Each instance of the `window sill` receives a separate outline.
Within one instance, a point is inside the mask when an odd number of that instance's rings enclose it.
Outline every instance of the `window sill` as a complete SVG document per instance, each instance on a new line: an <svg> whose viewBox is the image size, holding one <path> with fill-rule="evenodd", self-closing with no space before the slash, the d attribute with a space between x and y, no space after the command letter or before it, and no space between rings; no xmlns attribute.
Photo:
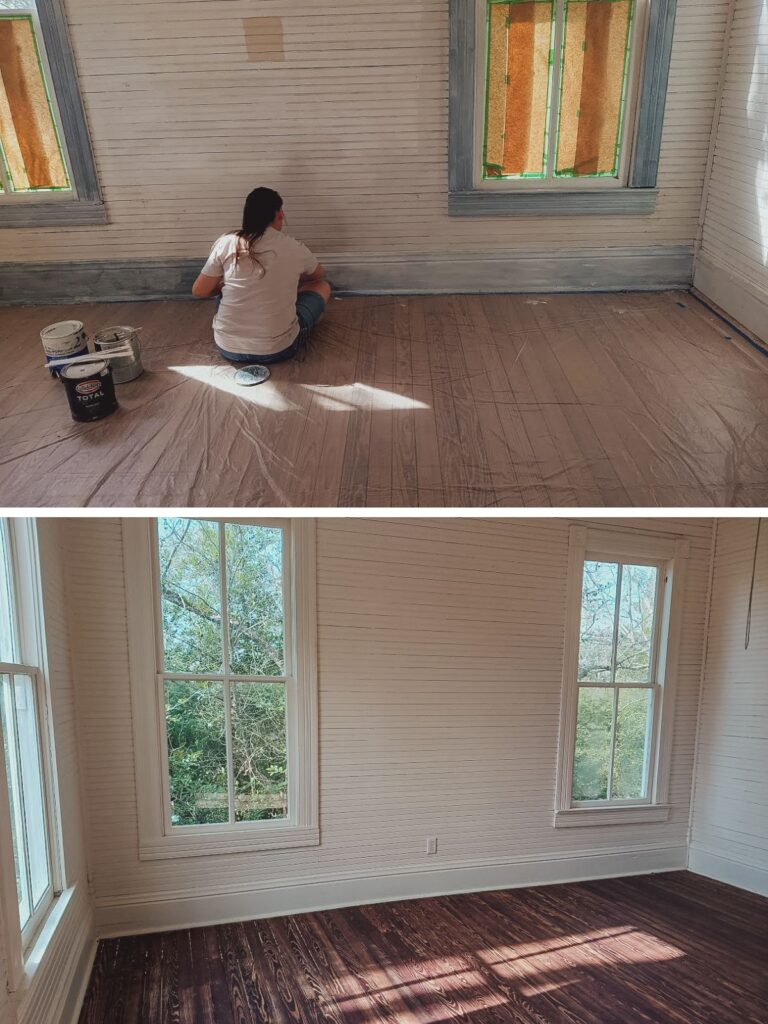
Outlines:
<svg viewBox="0 0 768 1024"><path fill-rule="evenodd" d="M506 192L477 190L449 193L448 210L450 216L480 217L484 216L599 215L649 215L655 212L659 189L620 188L597 191L576 190L572 191Z"/></svg>
<svg viewBox="0 0 768 1024"><path fill-rule="evenodd" d="M320 843L319 828L286 826L279 828L252 831L234 830L194 835L166 835L140 843L139 856L141 860L173 859L177 858L277 850L316 846Z"/></svg>
<svg viewBox="0 0 768 1024"><path fill-rule="evenodd" d="M32 227L45 226L69 226L103 224L108 223L107 209L105 203L99 202L73 199L59 202L33 202L21 201L17 203L7 202L0 203L0 228Z"/></svg>
<svg viewBox="0 0 768 1024"><path fill-rule="evenodd" d="M671 807L665 804L635 806L574 808L555 811L553 824L555 828L614 825L667 821Z"/></svg>

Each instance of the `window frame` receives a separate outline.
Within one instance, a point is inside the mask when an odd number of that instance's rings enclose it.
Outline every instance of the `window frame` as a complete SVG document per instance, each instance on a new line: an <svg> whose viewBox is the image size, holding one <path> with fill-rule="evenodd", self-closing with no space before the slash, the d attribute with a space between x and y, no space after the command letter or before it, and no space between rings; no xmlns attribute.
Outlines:
<svg viewBox="0 0 768 1024"><path fill-rule="evenodd" d="M0 196L0 228L31 227L49 225L82 225L107 223L107 212L100 190L95 161L79 84L77 70L62 0L31 0L25 9L0 8L0 15L31 15L60 143L70 181L71 191L11 194Z"/></svg>
<svg viewBox="0 0 768 1024"><path fill-rule="evenodd" d="M555 827L665 821L669 815L669 780L673 723L686 569L690 543L683 538L643 533L633 530L619 531L594 527L572 526L570 532L563 675L554 820ZM655 676L651 682L655 689L646 798L631 800L575 801L573 797L573 775L579 692L581 685L578 678L580 630L584 562L589 560L621 561L627 564L655 564L660 566L654 642Z"/></svg>
<svg viewBox="0 0 768 1024"><path fill-rule="evenodd" d="M158 566L155 519L126 519L123 524L129 655L132 698L140 858L145 860L313 846L319 844L317 741L317 697L315 524L313 520L199 516L188 517L216 522L281 527L285 532L284 579L289 583L284 592L286 651L292 651L292 664L286 656L285 677L279 677L286 687L289 807L289 818L202 825L171 825L164 696L165 679L185 679L185 673L165 673L162 661L162 635L157 577ZM205 681L217 674L202 674L188 676Z"/></svg>
<svg viewBox="0 0 768 1024"><path fill-rule="evenodd" d="M0 870L0 899L8 956L10 989L15 992L21 985L27 965L34 957L36 947L62 893L64 881L55 771L55 752L48 680L42 601L41 574L35 523L32 519L2 517L0 525L6 540L13 594L13 611L17 662L0 662L0 673L31 676L36 702L36 720L45 823L49 884L39 904L25 926L21 926L15 880L8 871ZM0 830L0 844L3 848L0 864L14 865L9 789L4 757L0 757L0 821L5 827Z"/></svg>
<svg viewBox="0 0 768 1024"><path fill-rule="evenodd" d="M621 131L621 156L617 177L608 176L575 178L550 176L543 179L515 177L489 179L483 177L482 161L485 129L487 74L487 14L488 0L477 0L476 38L482 43L476 47L475 93L474 189L507 193L555 192L579 190L602 190L628 187L636 136L639 102L640 74L647 40L649 11L651 0L635 0L630 39L630 59L626 75L626 95L624 102ZM554 164L556 159L557 121L558 103L550 104L548 130L552 145L547 164ZM565 0L553 0L556 25L553 40L554 53L561 52L564 42L562 29L564 17L558 13ZM552 76L552 95L558 94L562 76L558 61Z"/></svg>
<svg viewBox="0 0 768 1024"><path fill-rule="evenodd" d="M644 0L645 36L636 54L635 112L627 110L625 130L631 121L635 132L622 152L629 162L626 183L613 179L613 185L602 184L600 179L563 179L563 183L536 180L521 186L520 178L483 181L478 146L484 130L485 54L484 29L487 0L450 0L449 190L448 211L451 216L493 216L622 214L647 215L655 211L658 194L657 178L677 0Z"/></svg>

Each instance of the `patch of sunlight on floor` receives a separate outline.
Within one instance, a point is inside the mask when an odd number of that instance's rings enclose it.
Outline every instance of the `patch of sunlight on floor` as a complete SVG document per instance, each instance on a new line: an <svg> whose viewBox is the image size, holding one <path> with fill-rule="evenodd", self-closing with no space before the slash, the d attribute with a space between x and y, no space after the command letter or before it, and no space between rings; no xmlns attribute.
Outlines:
<svg viewBox="0 0 768 1024"><path fill-rule="evenodd" d="M522 943L512 946L501 946L478 952L478 957L501 978L521 983L519 991L526 996L538 995L574 983L573 972L585 967L603 968L609 971L630 965L667 962L685 957L685 951L651 934L629 926L602 929L554 938L550 940ZM560 971L562 978L552 977ZM505 966L514 963L514 967Z"/></svg>
<svg viewBox="0 0 768 1024"><path fill-rule="evenodd" d="M407 396L361 383L355 383L346 385L332 386L302 384L300 386L315 393L323 399L324 406L335 411L350 409L365 408L374 411L397 411L417 409L429 409L428 405Z"/></svg>
<svg viewBox="0 0 768 1024"><path fill-rule="evenodd" d="M286 412L296 408L278 389L272 381L249 387L241 386L234 381L236 369L230 366L210 365L199 365L197 366L169 366L170 370L196 381L210 386L220 391L234 395L253 405L279 412Z"/></svg>

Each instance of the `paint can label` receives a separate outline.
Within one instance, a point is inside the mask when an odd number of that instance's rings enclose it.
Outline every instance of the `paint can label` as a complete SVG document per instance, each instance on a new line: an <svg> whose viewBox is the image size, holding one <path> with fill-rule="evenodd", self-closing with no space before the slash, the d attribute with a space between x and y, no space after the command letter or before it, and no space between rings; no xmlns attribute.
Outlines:
<svg viewBox="0 0 768 1024"><path fill-rule="evenodd" d="M84 355L88 353L87 336L82 323L78 321L65 321L48 326L41 331L41 337L47 361ZM60 368L52 367L50 371L52 375L58 376Z"/></svg>

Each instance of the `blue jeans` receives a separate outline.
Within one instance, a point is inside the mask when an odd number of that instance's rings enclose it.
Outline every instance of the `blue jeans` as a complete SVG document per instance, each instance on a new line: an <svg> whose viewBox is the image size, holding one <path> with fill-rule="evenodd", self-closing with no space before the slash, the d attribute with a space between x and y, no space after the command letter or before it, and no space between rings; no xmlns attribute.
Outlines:
<svg viewBox="0 0 768 1024"><path fill-rule="evenodd" d="M310 333L321 317L326 307L325 299L316 292L306 291L299 293L296 303L296 311L299 324L299 332L293 343L287 348L277 353L259 354L231 353L219 347L220 355L233 362L271 364L280 362L292 358L307 344Z"/></svg>

